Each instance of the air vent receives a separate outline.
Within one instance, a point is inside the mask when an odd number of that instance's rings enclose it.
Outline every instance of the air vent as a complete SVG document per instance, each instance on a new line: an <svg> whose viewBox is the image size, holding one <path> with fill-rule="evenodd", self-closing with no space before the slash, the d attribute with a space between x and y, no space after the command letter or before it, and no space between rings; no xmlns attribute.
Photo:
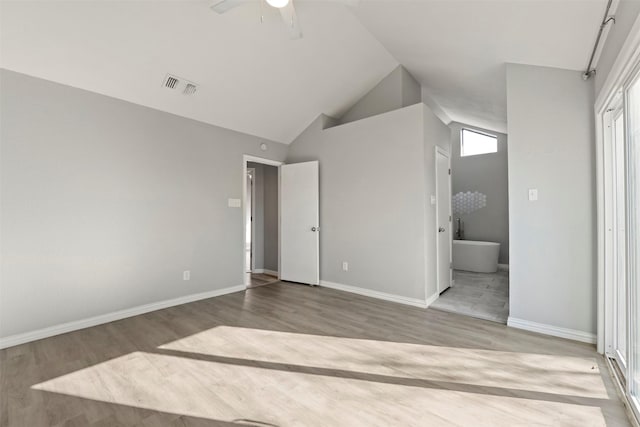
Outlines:
<svg viewBox="0 0 640 427"><path fill-rule="evenodd" d="M184 88L183 93L185 95L191 95L195 93L197 88L197 86L191 83L187 83Z"/></svg>
<svg viewBox="0 0 640 427"><path fill-rule="evenodd" d="M165 82L165 87L172 89L174 89L179 82L180 81L176 78L172 76L168 76L168 77Z"/></svg>
<svg viewBox="0 0 640 427"><path fill-rule="evenodd" d="M168 89L178 91L184 95L193 95L196 91L198 86L197 84L182 78L175 76L176 75L167 74L164 79L162 86Z"/></svg>

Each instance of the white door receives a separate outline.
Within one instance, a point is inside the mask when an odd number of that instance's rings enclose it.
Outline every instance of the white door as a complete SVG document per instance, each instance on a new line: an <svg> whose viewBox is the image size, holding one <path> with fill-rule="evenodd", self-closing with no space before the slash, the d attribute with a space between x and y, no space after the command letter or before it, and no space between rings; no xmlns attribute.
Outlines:
<svg viewBox="0 0 640 427"><path fill-rule="evenodd" d="M451 269L451 247L452 243L451 224L451 187L450 180L449 155L442 149L436 148L436 173L437 199L436 208L437 226L438 230L437 237L437 272L438 292L441 293L451 285L452 274Z"/></svg>
<svg viewBox="0 0 640 427"><path fill-rule="evenodd" d="M319 285L319 166L317 161L280 166L281 221L280 226L280 280L316 285Z"/></svg>

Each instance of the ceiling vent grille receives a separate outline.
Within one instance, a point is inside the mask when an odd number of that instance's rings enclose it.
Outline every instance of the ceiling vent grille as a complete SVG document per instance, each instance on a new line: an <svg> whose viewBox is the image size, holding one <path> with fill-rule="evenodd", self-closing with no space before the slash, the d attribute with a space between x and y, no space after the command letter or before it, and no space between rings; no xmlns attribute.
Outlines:
<svg viewBox="0 0 640 427"><path fill-rule="evenodd" d="M179 81L176 77L170 76L168 76L165 81L164 86L171 89L174 89L179 82Z"/></svg>
<svg viewBox="0 0 640 427"><path fill-rule="evenodd" d="M191 95L195 93L197 88L197 86L196 85L191 83L187 83L184 88L183 93L185 95Z"/></svg>
<svg viewBox="0 0 640 427"><path fill-rule="evenodd" d="M175 76L176 75L167 74L164 79L162 85L165 88L179 92L186 96L193 95L196 91L198 86L197 84L182 78Z"/></svg>

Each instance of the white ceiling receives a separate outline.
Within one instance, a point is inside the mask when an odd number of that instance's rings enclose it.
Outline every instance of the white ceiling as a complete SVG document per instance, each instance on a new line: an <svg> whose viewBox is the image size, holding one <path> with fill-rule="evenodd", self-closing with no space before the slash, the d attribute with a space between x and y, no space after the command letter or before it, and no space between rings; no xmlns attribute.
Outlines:
<svg viewBox="0 0 640 427"><path fill-rule="evenodd" d="M335 1L295 0L304 36L302 40L290 40L276 9L265 8L265 23L261 25L259 3L247 4L220 16L209 9L210 0L157 1L1 1L0 67L85 89L201 121L289 144L320 112L337 117L401 62L422 83L424 90L452 120L500 131L506 130L505 61L580 70L584 68L607 0L442 0L361 0L357 8L350 9ZM201 84L196 96L185 97L160 87L167 72Z"/></svg>
<svg viewBox="0 0 640 427"><path fill-rule="evenodd" d="M517 63L561 68L584 71L606 6L606 0L503 0L496 1L473 0L419 1L394 1L392 6L386 1L364 1L354 11L361 21L371 32L422 84L426 92L452 120L506 133L506 88L505 63Z"/></svg>
<svg viewBox="0 0 640 427"><path fill-rule="evenodd" d="M342 4L331 2L296 3L305 38L291 41L278 11L269 7L265 7L265 23L260 25L260 3L245 4L221 16L208 8L212 1L63 1L1 1L0 67L43 78L276 141L289 143L321 113L337 116L397 66L397 62ZM167 72L201 84L196 96L186 97L160 87Z"/></svg>

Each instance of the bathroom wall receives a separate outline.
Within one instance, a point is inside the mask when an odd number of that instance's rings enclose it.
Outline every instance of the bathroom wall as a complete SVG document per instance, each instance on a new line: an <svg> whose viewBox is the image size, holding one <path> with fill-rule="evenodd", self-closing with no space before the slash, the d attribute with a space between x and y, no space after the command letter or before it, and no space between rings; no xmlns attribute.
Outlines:
<svg viewBox="0 0 640 427"><path fill-rule="evenodd" d="M253 219L253 237L252 241L253 261L253 268L259 270L269 270L273 272L278 271L278 167L252 162L248 162L247 167L255 169L254 182Z"/></svg>
<svg viewBox="0 0 640 427"><path fill-rule="evenodd" d="M451 132L452 191L453 195L460 192L477 191L487 196L486 207L480 209L468 214L454 214L454 233L456 229L455 217L460 217L464 223L465 239L472 240L497 242L501 244L499 259L500 264L509 264L509 215L508 180L508 156L507 135L454 122L450 124ZM498 136L498 152L473 156L461 157L461 128L476 130Z"/></svg>

